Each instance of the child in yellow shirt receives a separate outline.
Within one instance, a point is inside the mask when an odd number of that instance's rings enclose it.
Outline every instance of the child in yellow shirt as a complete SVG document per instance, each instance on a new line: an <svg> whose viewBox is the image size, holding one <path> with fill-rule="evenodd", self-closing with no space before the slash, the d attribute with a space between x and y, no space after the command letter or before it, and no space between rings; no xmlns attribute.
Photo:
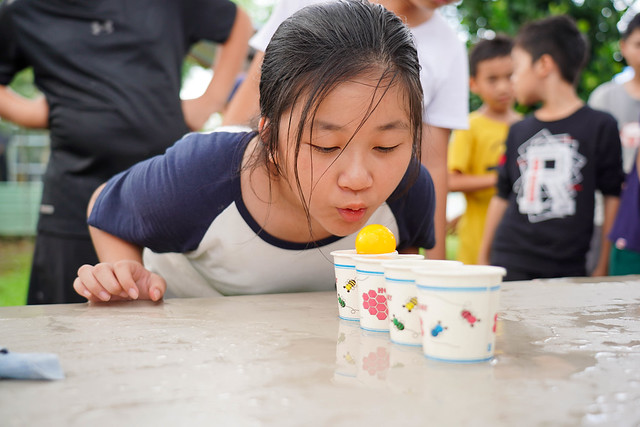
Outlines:
<svg viewBox="0 0 640 427"><path fill-rule="evenodd" d="M469 115L469 130L454 130L448 152L449 192L463 192L466 200L466 210L458 223L457 229L459 240L457 259L466 264L476 264L489 202L496 191L497 173L496 169L504 152L504 143L510 125L520 119L520 115L513 110L514 98L510 79L513 71L511 56L512 40L506 36L498 35L493 39L480 41L473 48L470 54L470 90L481 98L483 105Z"/></svg>

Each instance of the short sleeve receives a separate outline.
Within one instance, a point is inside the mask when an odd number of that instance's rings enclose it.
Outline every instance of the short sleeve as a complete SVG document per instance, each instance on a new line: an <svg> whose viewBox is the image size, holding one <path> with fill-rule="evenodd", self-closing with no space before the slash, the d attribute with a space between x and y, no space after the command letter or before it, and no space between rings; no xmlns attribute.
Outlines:
<svg viewBox="0 0 640 427"><path fill-rule="evenodd" d="M588 100L588 104L591 108L599 110L607 110L607 104L606 100L607 88L610 83L604 83L596 88L590 95Z"/></svg>
<svg viewBox="0 0 640 427"><path fill-rule="evenodd" d="M184 24L191 43L194 43L200 40L206 40L218 43L223 43L228 39L234 24L237 10L237 6L232 2L228 0L193 0L183 1L184 15L185 20Z"/></svg>
<svg viewBox="0 0 640 427"><path fill-rule="evenodd" d="M11 20L11 2L5 1L0 4L0 85L6 86L11 82L16 73L28 65L26 60L21 53L17 41L17 36L13 28Z"/></svg>
<svg viewBox="0 0 640 427"><path fill-rule="evenodd" d="M431 88L431 96L425 98L425 102L423 114L423 121L432 126L448 129L468 129L469 101L469 77L467 52L462 42L458 41L456 33L445 22L438 22L440 30L452 33L446 40L446 47L433 47L431 41L427 42L424 37L416 38L419 50L424 51L420 56L420 62L423 69L421 73L421 80L424 87L436 85ZM435 15L432 20L444 21L440 15ZM420 47L422 43L426 44L426 49ZM425 95L429 91L425 88Z"/></svg>
<svg viewBox="0 0 640 427"><path fill-rule="evenodd" d="M273 35L282 22L299 10L309 5L322 2L328 0L279 0L276 4L268 20L252 38L249 43L251 47L264 53Z"/></svg>
<svg viewBox="0 0 640 427"><path fill-rule="evenodd" d="M435 190L431 176L425 167L419 164L420 173L406 194L399 196L406 187L410 176L409 170L395 192L389 199L388 203L397 219L399 234L398 250L419 247L428 249L433 248L435 241L434 221L435 203Z"/></svg>
<svg viewBox="0 0 640 427"><path fill-rule="evenodd" d="M470 169L469 166L472 153L472 148L473 138L470 130L455 130L452 134L452 138L448 148L448 156L447 160L448 166L448 170L452 172L456 171L464 174L469 173Z"/></svg>
<svg viewBox="0 0 640 427"><path fill-rule="evenodd" d="M217 132L210 134L189 134L179 141L164 154L139 163L109 180L95 203L88 221L90 225L142 247L146 247L156 252L187 252L196 249L214 218L234 201L239 191L239 167L244 145L236 134Z"/></svg>

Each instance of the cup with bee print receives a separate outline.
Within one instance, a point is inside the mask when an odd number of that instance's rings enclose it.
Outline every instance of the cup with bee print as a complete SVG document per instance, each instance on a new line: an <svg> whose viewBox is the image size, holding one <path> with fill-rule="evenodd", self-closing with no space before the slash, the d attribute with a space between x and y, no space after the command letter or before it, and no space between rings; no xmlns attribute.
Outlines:
<svg viewBox="0 0 640 427"><path fill-rule="evenodd" d="M355 321L360 321L359 304L354 257L359 256L373 256L371 255L359 255L354 248L347 250L339 250L329 253L334 259L334 265L339 319ZM393 253L384 255L394 255L398 252Z"/></svg>
<svg viewBox="0 0 640 427"><path fill-rule="evenodd" d="M389 314L389 329L391 342L412 346L422 346L422 340L418 307L417 290L414 269L419 268L435 269L450 268L457 268L464 264L458 261L413 259L400 258L395 260L386 261L382 265L384 271L386 288L387 302Z"/></svg>
<svg viewBox="0 0 640 427"><path fill-rule="evenodd" d="M356 267L356 279L358 287L359 304L360 312L360 327L365 330L377 332L389 332L389 317L386 296L386 286L382 264L393 259L423 259L423 256L415 254L389 255L382 254L378 255L358 256L354 258Z"/></svg>

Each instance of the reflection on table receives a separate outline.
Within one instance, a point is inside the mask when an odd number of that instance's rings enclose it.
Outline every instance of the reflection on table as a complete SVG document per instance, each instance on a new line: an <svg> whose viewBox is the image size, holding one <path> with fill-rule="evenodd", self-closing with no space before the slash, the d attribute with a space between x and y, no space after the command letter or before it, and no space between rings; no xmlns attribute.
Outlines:
<svg viewBox="0 0 640 427"><path fill-rule="evenodd" d="M335 292L198 299L169 299L162 303L135 302L106 305L80 304L0 308L0 344L16 352L57 352L68 378L54 382L0 380L0 418L3 426L44 425L264 425L334 425L391 423L395 425L598 425L637 426L640 419L640 276L594 279L566 279L505 283L502 291L495 360L485 364L457 365L425 360L420 348L391 344L387 334L362 331L357 323L337 319Z"/></svg>

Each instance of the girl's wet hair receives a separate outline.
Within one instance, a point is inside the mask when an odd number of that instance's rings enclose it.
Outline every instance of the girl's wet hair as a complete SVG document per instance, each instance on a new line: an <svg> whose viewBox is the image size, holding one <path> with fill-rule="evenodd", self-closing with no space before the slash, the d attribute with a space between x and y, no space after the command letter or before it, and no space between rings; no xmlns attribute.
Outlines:
<svg viewBox="0 0 640 427"><path fill-rule="evenodd" d="M417 175L419 166L422 126L422 100L423 96L417 52L410 31L398 17L381 6L358 0L343 0L312 5L300 10L282 23L275 33L266 49L261 73L260 90L260 103L261 117L266 119L262 130L257 159L266 163L275 175L283 175L278 156L278 141L289 135L280 135L280 122L285 121L287 132L295 137L295 158L297 159L305 126L311 124L320 103L339 84L362 76L375 78L378 82L377 89L384 92L394 85L400 87L405 99L413 140L412 175ZM303 105L300 123L293 123L291 117L293 107L299 103ZM380 97L378 93L371 101L370 112L375 109ZM301 197L302 193L296 168L296 181ZM362 125L370 114L365 114Z"/></svg>

